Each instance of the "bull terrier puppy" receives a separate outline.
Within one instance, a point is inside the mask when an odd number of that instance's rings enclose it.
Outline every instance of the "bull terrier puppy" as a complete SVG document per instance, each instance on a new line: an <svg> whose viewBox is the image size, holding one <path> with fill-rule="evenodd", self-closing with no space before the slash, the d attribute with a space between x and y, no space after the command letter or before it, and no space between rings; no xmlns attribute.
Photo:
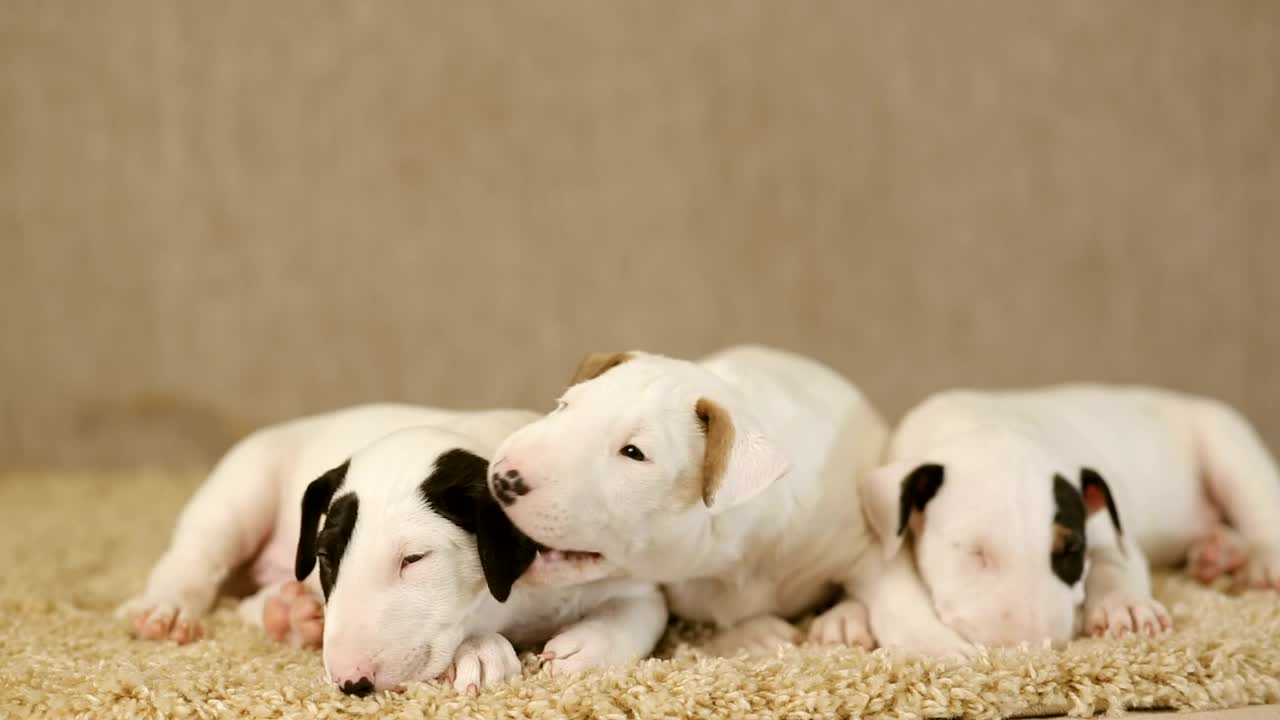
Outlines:
<svg viewBox="0 0 1280 720"><path fill-rule="evenodd" d="M911 535L918 567L942 621L972 643L997 645L1040 640L1067 641L1081 629L1091 635L1158 634L1171 627L1168 613L1151 595L1148 564L1166 568L1185 561L1192 574L1206 582L1228 572L1249 587L1280 589L1280 474L1256 432L1234 409L1214 400L1150 388L1078 384L1031 391L986 392L952 391L935 395L908 413L890 441L887 465L867 475L862 497L870 522L882 540L886 562L898 562L904 538Z"/></svg>
<svg viewBox="0 0 1280 720"><path fill-rule="evenodd" d="M364 406L266 428L244 440L229 452L181 514L172 545L154 568L144 593L123 607L138 638L189 642L204 634L200 621L233 568L246 565L258 591L240 603L241 615L276 638L308 646L323 645L326 674L342 691L358 695L442 676L460 690L478 691L520 673L513 645L549 640L543 652L553 672L570 672L590 665L575 652L602 634L613 650L598 662L622 662L648 655L665 625L667 609L653 584L614 580L563 589L525 588L514 583L534 559L535 546L512 526L489 495L486 484L487 456L506 435L537 416L521 411L455 412L407 406Z"/></svg>
<svg viewBox="0 0 1280 720"><path fill-rule="evenodd" d="M750 346L728 349L696 363L643 352L588 354L553 412L513 433L498 449L490 469L490 488L514 524L542 547L527 576L531 582L560 586L621 575L662 582L672 611L688 619L713 622L722 629L710 648L717 653L767 649L802 639L788 619L813 610L832 597L850 567L873 541L859 508L857 477L879 463L887 433L885 423L856 387L817 361L777 350ZM872 646L865 607L853 600L838 604L812 625L812 640ZM915 596L928 606L922 586Z"/></svg>

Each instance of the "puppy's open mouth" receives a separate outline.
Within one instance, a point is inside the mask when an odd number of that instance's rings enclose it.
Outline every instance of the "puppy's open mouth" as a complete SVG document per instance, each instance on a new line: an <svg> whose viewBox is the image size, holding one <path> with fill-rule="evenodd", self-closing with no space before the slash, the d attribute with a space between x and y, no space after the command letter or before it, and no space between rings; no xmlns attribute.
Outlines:
<svg viewBox="0 0 1280 720"><path fill-rule="evenodd" d="M610 576L616 571L613 565L600 553L592 551L568 550L561 550L538 545L537 556L525 576L533 585L560 586L590 582Z"/></svg>
<svg viewBox="0 0 1280 720"><path fill-rule="evenodd" d="M544 563L568 563L576 565L582 565L602 561L604 556L597 552L553 549L539 544L537 548L537 561Z"/></svg>

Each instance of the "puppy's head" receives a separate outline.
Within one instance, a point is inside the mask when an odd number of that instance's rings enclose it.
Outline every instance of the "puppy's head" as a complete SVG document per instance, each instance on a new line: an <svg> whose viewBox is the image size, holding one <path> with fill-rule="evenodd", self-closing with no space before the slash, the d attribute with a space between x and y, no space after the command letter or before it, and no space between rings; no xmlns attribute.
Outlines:
<svg viewBox="0 0 1280 720"><path fill-rule="evenodd" d="M497 450L489 478L492 492L516 526L544 547L529 574L531 581L553 584L579 584L621 571L656 580L676 580L686 566L679 555L714 516L748 501L788 471L788 460L769 440L731 387L694 363L643 353L589 354L553 412L514 433Z"/></svg>
<svg viewBox="0 0 1280 720"><path fill-rule="evenodd" d="M488 461L468 450L468 440L429 427L398 431L357 452L349 461L325 473L309 485L302 501L302 520L295 569L298 580L306 578L317 565L326 606L323 654L327 676L345 691L360 694L436 677L447 668L464 636L466 618L488 595L505 602L514 582L533 560L535 546L514 528L491 497L484 482Z"/></svg>
<svg viewBox="0 0 1280 720"><path fill-rule="evenodd" d="M908 532L913 538L917 566L942 621L971 642L991 646L1043 641L1065 642L1074 636L1077 610L1084 598L1084 577L1087 571L1086 523L1097 542L1115 542L1122 526L1105 480L1091 469L1077 469L1070 476L1031 444L1014 436L983 438L966 437L963 443L937 449L929 461L896 462L871 472L861 485L863 508L887 555L899 552Z"/></svg>

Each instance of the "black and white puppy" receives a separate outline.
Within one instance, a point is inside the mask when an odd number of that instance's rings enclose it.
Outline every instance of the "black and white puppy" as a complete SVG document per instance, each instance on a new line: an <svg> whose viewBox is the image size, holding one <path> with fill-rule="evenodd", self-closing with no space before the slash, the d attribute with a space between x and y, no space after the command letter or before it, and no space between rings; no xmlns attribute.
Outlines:
<svg viewBox="0 0 1280 720"><path fill-rule="evenodd" d="M405 406L366 406L261 430L232 450L182 513L172 547L156 566L144 595L126 606L139 637L185 641L200 636L198 617L207 611L230 568L248 563L260 592L241 602L242 615L277 637L316 645L322 632L326 675L346 693L363 694L445 675L458 689L478 691L520 673L513 645L547 641L543 654L553 674L584 668L576 648L608 638L618 650L602 662L626 662L649 654L666 624L666 606L653 584L613 579L557 590L526 588L514 583L533 560L538 548L514 528L492 500L486 486L487 456L502 438L535 416L519 411L460 413Z"/></svg>

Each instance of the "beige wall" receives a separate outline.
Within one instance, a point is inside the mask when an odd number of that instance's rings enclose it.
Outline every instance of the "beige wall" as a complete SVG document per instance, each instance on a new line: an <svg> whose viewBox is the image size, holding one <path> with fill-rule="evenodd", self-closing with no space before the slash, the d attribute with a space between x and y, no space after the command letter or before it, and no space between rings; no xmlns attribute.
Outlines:
<svg viewBox="0 0 1280 720"><path fill-rule="evenodd" d="M894 416L930 390L958 384L1021 384L1080 378L1161 383L1217 395L1241 405L1280 444L1280 2L908 2L170 3L4 2L0 46L0 464L202 459L222 449L238 426L381 397L450 405L549 405L584 350L641 347L692 356L735 341L758 340L816 355L855 378Z"/></svg>

